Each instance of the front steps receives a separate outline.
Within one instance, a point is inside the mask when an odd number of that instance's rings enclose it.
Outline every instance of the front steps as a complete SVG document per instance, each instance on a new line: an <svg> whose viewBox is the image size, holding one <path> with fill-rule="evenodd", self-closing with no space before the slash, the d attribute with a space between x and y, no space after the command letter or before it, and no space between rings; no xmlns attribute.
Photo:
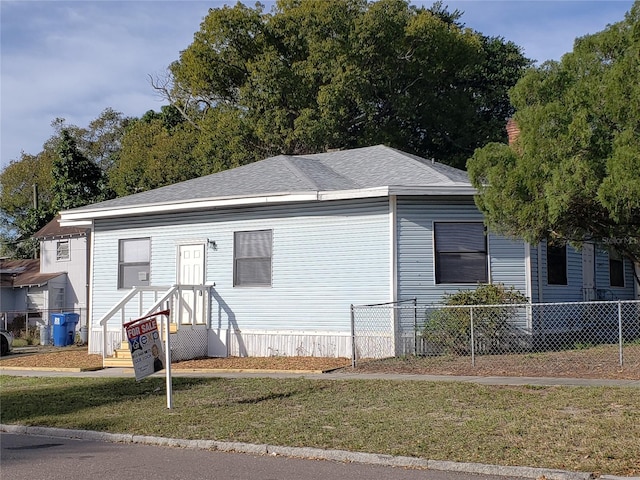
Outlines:
<svg viewBox="0 0 640 480"><path fill-rule="evenodd" d="M133 368L131 353L129 347L128 341L123 341L120 348L114 350L114 355L111 357L107 357L103 359L103 367Z"/></svg>
<svg viewBox="0 0 640 480"><path fill-rule="evenodd" d="M114 355L111 357L107 357L103 359L103 367L108 368L108 367L123 368L133 368L132 359L128 341L124 340L121 344L120 348L114 350ZM177 323L170 323L169 326L170 333L177 333Z"/></svg>

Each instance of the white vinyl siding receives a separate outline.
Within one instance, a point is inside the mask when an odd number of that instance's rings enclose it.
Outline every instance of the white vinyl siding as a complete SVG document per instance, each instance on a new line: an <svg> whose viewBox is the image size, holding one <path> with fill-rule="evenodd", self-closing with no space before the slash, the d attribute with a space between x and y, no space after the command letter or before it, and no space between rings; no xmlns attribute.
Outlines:
<svg viewBox="0 0 640 480"><path fill-rule="evenodd" d="M417 298L419 303L437 303L442 301L444 295L462 290L471 290L476 288L478 284L473 282L462 284L436 284L434 241L433 224L443 222L466 223L482 223L483 217L470 198L465 199L456 197L437 199L431 199L416 197L400 197L397 203L397 233L398 299ZM514 240L490 233L487 237L487 251L489 267L488 280L493 283L503 283L507 286L512 286L524 294L527 289L524 241Z"/></svg>
<svg viewBox="0 0 640 480"><path fill-rule="evenodd" d="M212 328L229 328L233 331L251 329L350 332L350 305L388 301L390 289L390 242L387 198L375 200L336 201L297 205L278 205L247 208L225 209L130 218L126 220L95 220L95 252L93 274L94 321L98 319L122 298L123 292L117 290L114 268L118 261L118 239L151 237L151 285L171 287L176 281L177 245L189 239L204 238L208 240L205 281L212 284ZM272 230L272 288L237 288L233 286L234 232Z"/></svg>
<svg viewBox="0 0 640 480"><path fill-rule="evenodd" d="M66 279L63 283L65 295L62 308L70 311L79 309L81 316L81 324L86 324L87 290L88 279L87 264L87 236L70 237L63 239L49 239L40 241L40 273L66 273ZM58 260L58 241L64 241L68 243L69 259L62 262ZM111 274L112 278L116 279L115 265Z"/></svg>

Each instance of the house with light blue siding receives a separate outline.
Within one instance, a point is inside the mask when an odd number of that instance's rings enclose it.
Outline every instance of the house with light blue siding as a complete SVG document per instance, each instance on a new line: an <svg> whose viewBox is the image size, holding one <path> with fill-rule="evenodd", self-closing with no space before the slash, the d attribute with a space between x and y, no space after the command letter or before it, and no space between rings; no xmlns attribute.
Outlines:
<svg viewBox="0 0 640 480"><path fill-rule="evenodd" d="M486 232L482 215L473 204L475 191L464 171L380 145L371 147L309 155L281 155L230 170L141 193L62 212L63 224L91 227L89 352L112 355L123 339L122 323L167 307L172 313L166 324L175 360L205 356L253 356L290 355L351 357L350 306L416 298L419 303L438 303L445 294L491 282L513 286L534 301L573 301L595 298L600 290L617 298L630 298L635 293L630 265L624 260L621 266L598 249L591 249L591 257L568 247L554 250Z"/></svg>

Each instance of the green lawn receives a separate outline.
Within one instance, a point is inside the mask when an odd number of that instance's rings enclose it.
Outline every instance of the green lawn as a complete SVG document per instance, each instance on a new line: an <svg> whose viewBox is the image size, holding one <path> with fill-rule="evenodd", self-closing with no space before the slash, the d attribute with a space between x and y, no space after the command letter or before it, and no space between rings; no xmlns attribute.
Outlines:
<svg viewBox="0 0 640 480"><path fill-rule="evenodd" d="M0 414L2 423L46 426L191 439L207 439L336 449L456 461L541 467L624 475L640 474L640 391L636 388L487 386L459 383L375 381L370 380L326 381L298 379L270 379L174 378L174 409L167 410L163 378L150 378L138 383L131 379L63 378L36 378L1 376L0 381Z"/></svg>

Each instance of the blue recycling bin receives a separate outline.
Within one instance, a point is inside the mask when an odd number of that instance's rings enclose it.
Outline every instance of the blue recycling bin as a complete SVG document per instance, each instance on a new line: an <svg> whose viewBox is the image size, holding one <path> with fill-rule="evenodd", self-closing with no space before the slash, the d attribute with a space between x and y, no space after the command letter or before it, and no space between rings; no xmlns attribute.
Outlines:
<svg viewBox="0 0 640 480"><path fill-rule="evenodd" d="M75 313L59 313L51 315L51 322L53 326L53 344L58 347L62 346L73 345L75 340L75 329L79 319L79 314Z"/></svg>

